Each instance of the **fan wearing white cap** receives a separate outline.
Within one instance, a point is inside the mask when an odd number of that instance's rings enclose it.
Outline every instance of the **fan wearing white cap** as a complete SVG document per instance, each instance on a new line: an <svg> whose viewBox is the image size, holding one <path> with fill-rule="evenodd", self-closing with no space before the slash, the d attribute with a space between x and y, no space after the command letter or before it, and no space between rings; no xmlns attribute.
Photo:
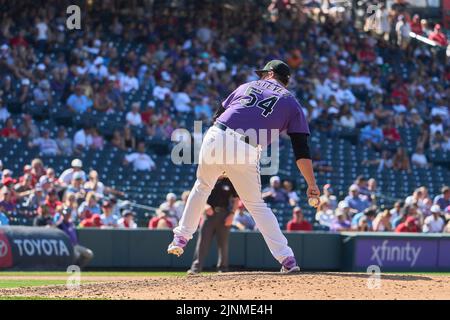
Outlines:
<svg viewBox="0 0 450 320"><path fill-rule="evenodd" d="M270 202L287 203L288 203L289 199L287 192L283 189L281 185L281 181L280 177L276 176L272 176L270 179L270 187L267 188L262 191L262 195L263 199Z"/></svg>
<svg viewBox="0 0 450 320"><path fill-rule="evenodd" d="M175 227L178 223L177 210L175 206L176 200L177 200L177 196L173 193L168 193L166 196L166 201L161 204L159 208L161 210L166 210L168 213L169 217L168 217L171 222Z"/></svg>
<svg viewBox="0 0 450 320"><path fill-rule="evenodd" d="M98 55L90 66L88 70L89 75L90 75L97 79L104 79L108 77L109 73L107 68L104 64L104 58Z"/></svg>
<svg viewBox="0 0 450 320"><path fill-rule="evenodd" d="M431 213L432 214L425 218L423 228L423 232L428 233L439 233L443 231L445 224L445 222L441 215L442 214L441 209L438 205L433 205L430 210Z"/></svg>
<svg viewBox="0 0 450 320"><path fill-rule="evenodd" d="M86 181L86 175L82 168L83 165L81 160L79 159L73 159L71 163L71 168L67 169L60 175L59 179L60 183L64 186L68 186L71 182L73 178L73 175L77 172L79 172L82 176L83 181Z"/></svg>

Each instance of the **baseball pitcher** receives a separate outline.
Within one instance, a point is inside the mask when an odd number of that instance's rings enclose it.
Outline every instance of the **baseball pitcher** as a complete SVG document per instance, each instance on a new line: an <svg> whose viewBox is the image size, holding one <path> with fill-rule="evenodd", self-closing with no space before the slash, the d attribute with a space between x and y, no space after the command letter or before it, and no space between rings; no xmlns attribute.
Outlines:
<svg viewBox="0 0 450 320"><path fill-rule="evenodd" d="M290 69L287 64L279 60L272 60L261 70L255 71L261 80L249 82L238 87L221 105L214 116L214 125L207 131L200 149L197 178L189 197L178 227L174 229L174 238L167 249L168 253L179 256L184 252L184 248L198 228L200 218L208 198L219 176L225 171L234 186L240 198L254 219L272 254L282 265L281 272L285 273L299 271L292 249L288 245L287 240L281 231L277 220L272 211L262 199L259 164L261 149L271 143L271 130L286 132L290 137L298 168L308 184L307 195L317 207L320 191L316 184L307 140L309 128L301 107L295 98L286 88L290 78ZM257 132L256 137L245 132Z"/></svg>

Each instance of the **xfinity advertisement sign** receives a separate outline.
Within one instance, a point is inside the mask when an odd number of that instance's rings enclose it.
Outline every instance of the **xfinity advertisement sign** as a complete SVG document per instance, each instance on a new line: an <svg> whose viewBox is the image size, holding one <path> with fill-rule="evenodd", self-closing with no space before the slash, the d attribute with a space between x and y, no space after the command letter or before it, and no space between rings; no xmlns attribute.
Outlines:
<svg viewBox="0 0 450 320"><path fill-rule="evenodd" d="M389 240L384 240L381 245L373 245L371 249L372 253L371 260L375 262L380 266L382 266L387 262L396 262L409 264L410 267L414 267L416 264L421 251L423 247L415 247L410 244L410 242L407 242L403 245L393 245L389 243Z"/></svg>
<svg viewBox="0 0 450 320"><path fill-rule="evenodd" d="M356 254L355 261L356 267L364 268L370 265L377 265L383 268L400 268L404 269L427 268L433 268L437 266L439 251L439 240L403 239L382 238L378 239L372 238L370 239L356 239Z"/></svg>

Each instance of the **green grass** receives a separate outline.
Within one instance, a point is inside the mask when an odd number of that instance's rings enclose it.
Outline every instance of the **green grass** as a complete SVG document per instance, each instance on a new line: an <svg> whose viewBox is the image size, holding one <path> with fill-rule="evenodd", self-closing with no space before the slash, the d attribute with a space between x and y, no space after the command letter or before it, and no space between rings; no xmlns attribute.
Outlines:
<svg viewBox="0 0 450 320"><path fill-rule="evenodd" d="M99 298L91 298L87 299L77 298L57 298L53 297L37 296L0 296L0 301L3 300L107 300L109 299Z"/></svg>
<svg viewBox="0 0 450 320"><path fill-rule="evenodd" d="M5 288L18 288L38 286L59 285L66 285L66 280L48 279L26 279L28 277L50 276L61 277L67 277L68 273L64 272L42 271L2 271L0 274L0 289ZM123 277L132 276L137 277L160 276L185 276L186 272L182 271L160 272L134 272L108 271L104 272L100 271L89 271L81 273L81 277L82 283L92 282L88 277L112 277L111 281L115 277ZM9 295L7 296L0 296L0 300L84 300L82 299L50 298L43 296L33 296L29 297ZM19 279L7 279L4 277L16 277ZM83 282L83 277L87 278ZM97 299L101 301L105 299ZM20 279L22 276L24 279Z"/></svg>
<svg viewBox="0 0 450 320"><path fill-rule="evenodd" d="M66 279L69 275L67 272L40 271L4 271L0 273L0 288L14 288L51 285L66 285ZM93 280L88 277L102 277L111 278L112 281L116 277L134 277L167 276L186 276L186 272L182 271L162 272L132 272L108 271L106 272L98 271L81 272L81 282L84 283L93 282ZM40 276L44 277L48 277L52 276L56 277L60 277L63 279L39 279ZM17 279L9 279L5 277L14 277ZM36 279L28 279L28 277L32 277ZM105 279L104 281L109 281L109 279ZM208 275L208 272L204 273Z"/></svg>
<svg viewBox="0 0 450 320"><path fill-rule="evenodd" d="M59 300L61 299L53 298L49 298L37 296L36 297L30 296L32 297L18 296L0 296L0 300Z"/></svg>
<svg viewBox="0 0 450 320"><path fill-rule="evenodd" d="M59 285L64 284L67 282L63 280L45 280L37 279L15 280L11 280L7 279L9 280L0 280L0 288L12 288L27 287L38 286L55 285Z"/></svg>

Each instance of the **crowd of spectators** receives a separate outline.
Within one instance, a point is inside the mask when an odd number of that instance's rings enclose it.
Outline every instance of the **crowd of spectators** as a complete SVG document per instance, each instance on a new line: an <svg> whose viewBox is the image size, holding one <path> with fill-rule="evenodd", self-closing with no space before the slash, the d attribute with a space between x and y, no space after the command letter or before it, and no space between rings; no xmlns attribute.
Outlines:
<svg viewBox="0 0 450 320"><path fill-rule="evenodd" d="M292 182L288 180L281 181L280 177L274 175L270 180L270 186L263 191L266 202L276 205L281 204L288 208L292 208L292 218L282 227L288 231L312 231L316 225L322 230L328 230L333 232L350 231L403 232L450 233L450 187L446 186L442 188L441 193L433 198L428 193L427 188L423 186L415 190L413 194L401 201L397 201L391 208L378 205L377 198L382 196L377 188L376 180L372 178L367 180L360 175L349 188L348 195L339 201L330 184L326 184L323 188L323 193L320 199L320 204L313 219L307 219L298 205L300 200L299 195L294 191ZM189 192L185 191L179 201L174 193L168 193L165 201L160 206L155 217L150 220L148 225L149 229L172 229L176 227L183 211ZM255 222L243 204L240 201L236 211L229 213L233 216L232 229L237 230L256 230Z"/></svg>
<svg viewBox="0 0 450 320"><path fill-rule="evenodd" d="M330 185L324 186L323 194L314 220L331 231L349 231L420 232L431 233L450 232L450 189L447 185L442 188L441 193L433 198L429 194L427 188L423 186L415 190L413 194L401 201L396 201L392 208L377 205L377 199L380 195L377 189L375 179L366 180L360 176L349 188L348 196L338 202L336 197L333 193ZM294 211L294 221L296 215Z"/></svg>
<svg viewBox="0 0 450 320"><path fill-rule="evenodd" d="M92 8L91 17L95 32L65 32L63 13L56 10L57 3L40 8L26 7L15 20L10 17L15 6L3 13L1 42L2 72L1 86L3 98L0 102L0 120L4 123L1 136L12 138L33 138L31 145L40 146L42 154L63 154L61 148L57 148L50 133L36 131L24 132L16 128L8 113L8 104L20 104L24 114L43 116L56 101L62 102L60 113L85 114L95 110L101 113L118 113L123 115L123 132L131 131L131 136L124 142L121 134L114 133L107 142L123 148L136 148L132 141L133 128L144 127L147 135L168 138L177 125L176 114L189 113L209 123L216 102L224 97L242 82L254 79L253 68L264 64L267 59L275 57L286 59L295 72L290 86L302 100L312 127L316 130L331 133L338 127L361 131L360 142L379 151L391 142L402 143L398 128L420 126L429 131L428 138L423 142L422 149L450 150L448 103L449 64L445 59L426 45L411 43L401 50L388 39L397 37L395 21L402 21L418 33L445 39L439 24L434 25L435 31L429 31L425 20L417 24L419 17L398 6L389 11L381 5L367 20L367 29L372 32L363 35L353 27L348 14L326 15L324 23L319 23L320 16L306 9L294 11L276 10L279 17L275 23L263 19L266 9L243 5L238 10L225 10L220 14L205 14L204 20L192 15L185 16L170 10L159 16L152 11L145 15L125 16L114 8ZM88 134L73 137L75 151L87 148L101 150L106 139L98 129L92 128ZM117 40L144 43L147 48L139 55L134 49L124 54L118 51L119 41L110 41L112 36ZM152 98L145 102L125 103L126 95L144 89L151 88ZM253 28L232 26L236 20ZM411 162L425 166L418 149L418 160ZM104 20L96 20L95 15L101 9ZM384 155L393 161L392 151ZM58 58L51 60L50 53L56 54ZM66 139L61 131L57 139ZM36 57L43 53L42 62ZM73 42L73 47L63 46ZM203 10L210 13L207 5Z"/></svg>
<svg viewBox="0 0 450 320"><path fill-rule="evenodd" d="M449 152L450 148L449 112L450 86L450 61L440 50L409 39L408 27L445 47L447 41L440 25L428 26L427 22L400 6L395 6L389 11L382 6L367 21L366 34L356 28L347 11L329 14L306 7L289 8L279 1L267 8L249 2L217 9L214 4L205 4L193 10L186 7L188 2L179 1L180 7L155 10L151 7L124 13L110 0L84 9L82 30L68 31L65 25L67 3L63 1L37 1L23 5L5 0L0 0L3 9L0 15L0 136L5 139L24 140L31 149L37 148L41 156L81 156L85 152L101 152L106 144L128 152L122 163L136 170L152 171L157 167L144 141L148 138L169 139L182 115L190 115L209 124L217 103L243 82L257 79L253 70L273 58L285 59L293 70L289 88L301 101L312 131L332 136L344 129L346 137L354 135L360 147L374 149L375 158L364 159L363 165L377 165L379 170L394 170L410 172L416 168L431 168L432 164L426 156L427 151ZM134 226L132 212L118 213L113 199L103 201L96 190L102 188L95 173L86 174L74 167L59 177L39 160L34 160L17 182L8 171L2 173L1 205L4 221L19 201L38 213L37 224L55 223L61 207L70 207L73 220L80 226ZM374 209L371 193L359 184L350 186L348 197L342 201L324 199L316 221L334 230L373 228L372 219L387 230L388 213ZM50 112L56 106L57 116L76 117L95 113L103 117L116 114L122 121L110 132L90 123L74 130L56 126L42 129L41 120L55 117ZM297 207L300 198L291 182L272 177L262 196L269 202L286 202L295 208L291 228L307 225ZM185 197L178 201L170 196L149 225L175 227ZM427 230L425 220L434 217L417 203L401 205L401 223L410 225L414 210L418 228ZM417 128L420 132L416 150L407 149L400 133L402 128ZM319 149L313 151L315 170L325 172L334 169L321 158ZM253 228L242 207L235 226ZM128 97L146 90L151 93L146 101L129 101ZM131 49L123 51L128 44L140 44L144 50ZM104 186L104 193L115 193ZM441 207L440 215L445 213L446 207Z"/></svg>
<svg viewBox="0 0 450 320"><path fill-rule="evenodd" d="M58 226L64 221L69 222L78 227L113 227L136 228L137 224L133 220L136 213L121 207L118 199L126 195L122 192L104 185L99 179L97 171L92 170L87 173L83 170L83 162L79 159L73 159L70 167L57 176L54 169L46 166L41 159L37 158L23 167L23 172L16 176L8 168L0 168L0 225L9 225L11 221L18 217L26 216L33 221L34 226ZM70 217L64 217L67 213Z"/></svg>

